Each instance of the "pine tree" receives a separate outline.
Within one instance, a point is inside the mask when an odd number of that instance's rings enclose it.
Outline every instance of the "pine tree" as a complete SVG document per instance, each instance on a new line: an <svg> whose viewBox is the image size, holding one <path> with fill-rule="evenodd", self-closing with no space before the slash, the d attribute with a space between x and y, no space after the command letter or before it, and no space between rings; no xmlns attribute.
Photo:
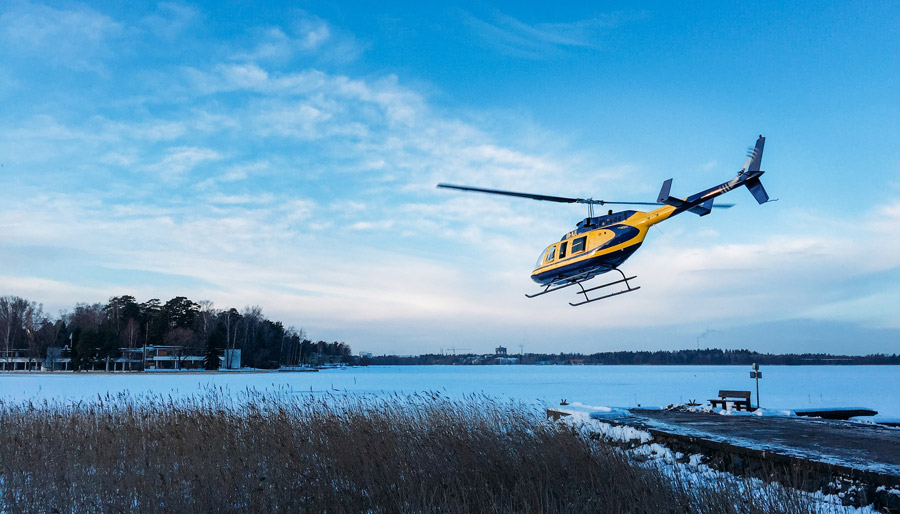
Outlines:
<svg viewBox="0 0 900 514"><path fill-rule="evenodd" d="M206 353L203 361L204 369L213 371L219 369L221 365L221 360L219 351L215 343L216 338L211 334L207 342Z"/></svg>
<svg viewBox="0 0 900 514"><path fill-rule="evenodd" d="M217 370L221 367L220 347L226 347L227 343L227 338L225 325L220 322L216 326L211 332L207 340L206 351L203 362L204 369L209 370Z"/></svg>

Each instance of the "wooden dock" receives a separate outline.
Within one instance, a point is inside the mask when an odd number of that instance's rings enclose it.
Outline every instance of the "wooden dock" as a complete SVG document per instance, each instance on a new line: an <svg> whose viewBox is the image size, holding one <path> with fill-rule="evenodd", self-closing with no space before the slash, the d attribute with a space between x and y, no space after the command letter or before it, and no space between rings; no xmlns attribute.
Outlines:
<svg viewBox="0 0 900 514"><path fill-rule="evenodd" d="M806 476L811 489L819 489L840 480L855 486L870 499L861 499L863 504L873 502L888 507L888 512L900 512L900 496L884 492L900 488L900 429L850 421L838 421L792 416L721 415L716 413L667 410L631 409L624 415L591 414L592 419L616 425L625 425L648 432L653 436L653 441L688 455L698 453L704 454L719 469L744 474L770 475L774 472Z"/></svg>

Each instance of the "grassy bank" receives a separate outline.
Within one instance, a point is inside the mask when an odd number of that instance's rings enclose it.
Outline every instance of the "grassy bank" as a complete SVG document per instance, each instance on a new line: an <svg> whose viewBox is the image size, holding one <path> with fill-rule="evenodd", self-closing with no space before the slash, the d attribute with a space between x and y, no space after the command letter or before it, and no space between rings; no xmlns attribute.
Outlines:
<svg viewBox="0 0 900 514"><path fill-rule="evenodd" d="M815 512L815 506L790 493L772 493L749 501L729 484L691 485L632 462L618 450L591 440L565 425L546 422L537 410L478 396L455 401L436 394L404 397L313 396L289 393L248 393L237 400L214 390L192 399L109 397L76 404L0 404L0 512L25 512L383 512Z"/></svg>

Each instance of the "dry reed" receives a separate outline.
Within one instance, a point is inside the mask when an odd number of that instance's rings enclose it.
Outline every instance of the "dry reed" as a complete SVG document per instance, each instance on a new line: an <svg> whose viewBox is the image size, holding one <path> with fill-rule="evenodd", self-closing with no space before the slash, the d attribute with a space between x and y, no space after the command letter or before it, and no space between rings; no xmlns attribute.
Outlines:
<svg viewBox="0 0 900 514"><path fill-rule="evenodd" d="M773 494L750 501L729 484L691 485L630 461L621 451L591 440L567 425L547 422L535 409L482 396L451 399L438 393L382 397L298 394L291 391L247 392L235 398L219 389L192 398L108 396L71 405L60 403L0 403L0 512L291 512L366 513L421 512L630 512L723 512L812 512L817 507L789 495Z"/></svg>

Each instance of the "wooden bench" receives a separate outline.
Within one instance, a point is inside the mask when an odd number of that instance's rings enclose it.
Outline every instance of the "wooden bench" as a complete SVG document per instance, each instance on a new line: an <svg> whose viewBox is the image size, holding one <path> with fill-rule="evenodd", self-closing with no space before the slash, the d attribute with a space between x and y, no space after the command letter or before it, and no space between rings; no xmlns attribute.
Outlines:
<svg viewBox="0 0 900 514"><path fill-rule="evenodd" d="M718 393L719 398L712 399L708 400L714 409L719 404L723 409L727 408L727 403L730 402L733 404L735 410L744 410L749 411L753 410L750 403L751 392L749 391L720 390Z"/></svg>

